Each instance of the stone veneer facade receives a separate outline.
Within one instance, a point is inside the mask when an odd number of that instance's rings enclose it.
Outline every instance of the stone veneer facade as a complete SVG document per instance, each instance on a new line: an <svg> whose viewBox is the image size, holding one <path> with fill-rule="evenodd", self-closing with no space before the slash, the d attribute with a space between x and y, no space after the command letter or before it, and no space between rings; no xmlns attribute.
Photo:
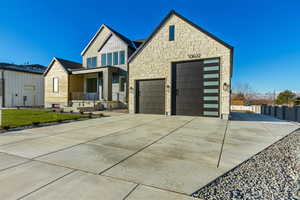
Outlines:
<svg viewBox="0 0 300 200"><path fill-rule="evenodd" d="M171 62L194 60L187 55L194 54L200 54L200 57L194 58L195 60L199 59L214 58L216 57L220 58L220 117L227 118L230 112L230 90L226 91L223 90L223 83L231 84L231 58L232 50L188 23L180 17L174 14L172 14L148 43L139 53L136 57L131 60L129 64L129 91L129 113L135 113L135 81L143 79L154 79L165 78L166 87L170 85L170 88L166 88L165 101L165 109L166 113L171 114ZM169 25L175 25L175 41L169 41Z"/></svg>
<svg viewBox="0 0 300 200"><path fill-rule="evenodd" d="M62 106L67 106L68 104L68 96L69 80L68 82L69 77L68 73L66 71L61 65L60 63L55 60L52 65L53 65L47 74L44 79L45 95L45 107L52 107L52 104L58 104ZM53 92L53 78L55 78L56 76L59 80L59 88L58 92Z"/></svg>

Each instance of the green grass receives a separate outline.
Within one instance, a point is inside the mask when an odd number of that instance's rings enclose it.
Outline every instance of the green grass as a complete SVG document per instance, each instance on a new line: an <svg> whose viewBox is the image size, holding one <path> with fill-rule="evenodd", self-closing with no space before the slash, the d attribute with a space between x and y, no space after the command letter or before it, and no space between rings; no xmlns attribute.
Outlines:
<svg viewBox="0 0 300 200"><path fill-rule="evenodd" d="M25 110L19 109L21 110L15 109L10 109L6 110L1 111L3 112L3 122L2 127L11 127L9 128L24 126L31 125L34 123L41 123L54 122L64 120L78 119L80 118L87 117L87 115L75 114L71 114L57 113L47 110L35 110L23 109Z"/></svg>

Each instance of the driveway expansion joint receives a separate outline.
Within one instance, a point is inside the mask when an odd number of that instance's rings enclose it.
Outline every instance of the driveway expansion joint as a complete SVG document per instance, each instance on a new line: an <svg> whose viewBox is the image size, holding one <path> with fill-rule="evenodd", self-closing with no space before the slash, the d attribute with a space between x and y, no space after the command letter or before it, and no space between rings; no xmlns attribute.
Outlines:
<svg viewBox="0 0 300 200"><path fill-rule="evenodd" d="M134 188L133 186L133 189L129 191L129 193L121 200L126 200L137 188L139 185L140 184L136 184Z"/></svg>
<svg viewBox="0 0 300 200"><path fill-rule="evenodd" d="M44 185L24 195L16 199L19 200L24 199L26 197L40 190L45 187L46 187L51 184L71 174L75 172L76 171L78 170L73 170L60 177L55 179Z"/></svg>
<svg viewBox="0 0 300 200"><path fill-rule="evenodd" d="M177 130L184 127L185 126L195 119L196 118L191 118L193 119L189 120L182 125L178 127L177 127L169 132L169 133L161 137L149 144L143 147L137 151L132 154L131 154L123 159L117 163L106 169L100 172L99 175L101 175L114 167L127 160L137 154L141 152L147 148L163 139L175 132Z"/></svg>
<svg viewBox="0 0 300 200"><path fill-rule="evenodd" d="M227 133L230 120L227 120L226 127L224 133L221 147L218 160L217 167L218 169L219 167L222 156L224 145L226 137L226 135Z"/></svg>
<svg viewBox="0 0 300 200"><path fill-rule="evenodd" d="M132 127L116 131L117 132L113 132L109 134L102 136L89 140L85 141L86 142L81 142L74 145L70 146L54 151L41 155L37 156L31 159L36 159L41 157L49 155L53 153L59 152L64 150L72 148L80 145L89 143L105 137L112 136L119 133L120 132L128 130L142 126L146 124L154 121L158 120L160 119L154 119L156 120L151 120L151 121L140 124ZM50 137L52 137L51 135Z"/></svg>

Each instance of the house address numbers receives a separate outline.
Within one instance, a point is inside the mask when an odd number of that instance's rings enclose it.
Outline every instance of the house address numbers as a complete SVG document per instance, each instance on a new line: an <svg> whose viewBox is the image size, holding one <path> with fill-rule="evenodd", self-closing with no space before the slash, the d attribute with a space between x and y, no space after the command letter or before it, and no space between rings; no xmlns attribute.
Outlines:
<svg viewBox="0 0 300 200"><path fill-rule="evenodd" d="M201 56L201 54L199 53L195 53L197 54L188 54L188 57L191 58L200 58Z"/></svg>

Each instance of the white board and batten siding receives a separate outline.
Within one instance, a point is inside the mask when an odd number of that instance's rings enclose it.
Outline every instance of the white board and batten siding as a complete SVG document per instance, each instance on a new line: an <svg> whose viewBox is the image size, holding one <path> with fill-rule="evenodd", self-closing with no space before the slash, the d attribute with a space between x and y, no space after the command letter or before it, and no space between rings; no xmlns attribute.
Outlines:
<svg viewBox="0 0 300 200"><path fill-rule="evenodd" d="M117 67L121 69L120 73L126 74L127 72L127 66L128 52L128 45L125 43L115 35L113 34L99 52L97 57L98 59L99 67L101 64L101 54L106 53L112 53L117 52L124 51L125 55L125 60L124 64L120 64L114 66ZM112 100L114 101L118 101L125 102L126 100L126 89L123 90L125 91L120 91L120 86L119 81L121 80L118 80L118 82L113 82L112 85ZM112 55L112 62L114 62L114 55ZM120 57L118 59L120 62ZM125 89L126 87L126 82L125 84ZM120 56L119 53L118 56ZM112 77L113 79L115 78L113 77Z"/></svg>
<svg viewBox="0 0 300 200"><path fill-rule="evenodd" d="M24 72L6 70L2 70L0 73L1 79L4 79L4 98L0 98L1 100L4 99L4 107L29 106L44 106L44 79L42 74L39 74ZM1 102L2 107L3 106L3 102ZM26 99L26 101L23 100Z"/></svg>

